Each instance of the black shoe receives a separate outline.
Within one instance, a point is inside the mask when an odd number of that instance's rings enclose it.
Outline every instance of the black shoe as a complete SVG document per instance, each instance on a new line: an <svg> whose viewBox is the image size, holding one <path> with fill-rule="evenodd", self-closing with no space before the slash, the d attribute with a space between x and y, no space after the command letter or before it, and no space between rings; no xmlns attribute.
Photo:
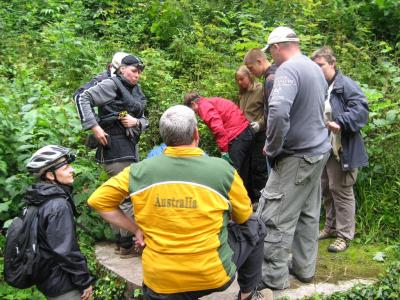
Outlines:
<svg viewBox="0 0 400 300"><path fill-rule="evenodd" d="M251 293L245 300L273 300L273 294L272 290L268 289L265 289L261 291L257 290ZM239 291L237 296L233 299L237 300L241 299L241 292Z"/></svg>
<svg viewBox="0 0 400 300"><path fill-rule="evenodd" d="M314 276L310 277L303 277L296 274L293 270L294 269L289 268L289 274L293 275L297 280L303 283L310 283L314 281Z"/></svg>

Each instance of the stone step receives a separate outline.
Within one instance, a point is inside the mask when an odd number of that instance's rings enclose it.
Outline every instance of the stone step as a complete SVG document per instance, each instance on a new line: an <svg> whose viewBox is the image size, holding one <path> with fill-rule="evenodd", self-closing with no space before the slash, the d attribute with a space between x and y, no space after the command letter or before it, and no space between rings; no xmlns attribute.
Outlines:
<svg viewBox="0 0 400 300"><path fill-rule="evenodd" d="M127 281L130 289L133 289L141 286L143 280L141 258L137 257L121 259L118 255L114 253L114 245L110 243L98 243L95 247L95 252L97 260L106 268ZM299 299L306 296L310 296L317 293L331 294L338 291L345 291L357 284L372 284L374 281L370 279L354 279L347 281L340 281L336 283L322 282L316 282L309 284L303 284L291 276L291 280L290 285L292 288L281 291L274 291L274 299L277 299L285 297L285 299ZM227 300L234 299L239 290L239 287L236 280L229 288L222 292L215 293L201 298L203 300Z"/></svg>

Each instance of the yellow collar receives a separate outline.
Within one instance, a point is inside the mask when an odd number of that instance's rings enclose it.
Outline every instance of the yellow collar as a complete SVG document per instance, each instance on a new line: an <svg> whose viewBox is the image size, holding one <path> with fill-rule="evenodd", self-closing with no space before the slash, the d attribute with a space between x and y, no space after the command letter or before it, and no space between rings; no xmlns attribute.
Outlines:
<svg viewBox="0 0 400 300"><path fill-rule="evenodd" d="M164 154L168 156L179 157L184 157L199 156L204 155L204 151L201 149L197 147L168 147L164 149Z"/></svg>

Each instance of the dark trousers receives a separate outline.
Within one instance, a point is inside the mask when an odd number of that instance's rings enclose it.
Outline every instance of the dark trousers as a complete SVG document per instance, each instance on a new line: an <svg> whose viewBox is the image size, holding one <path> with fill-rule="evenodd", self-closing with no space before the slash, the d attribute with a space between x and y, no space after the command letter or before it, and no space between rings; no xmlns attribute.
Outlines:
<svg viewBox="0 0 400 300"><path fill-rule="evenodd" d="M254 142L254 132L249 125L242 133L229 143L229 148L228 152L231 159L235 168L238 172L240 176L243 181L245 187L252 202L258 201L259 198L256 197L253 192L253 187L252 183L250 163L251 161L251 153Z"/></svg>
<svg viewBox="0 0 400 300"><path fill-rule="evenodd" d="M268 170L266 158L263 154L263 148L265 144L266 137L265 130L256 134L251 152L250 173L251 173L252 185L253 193L255 197L257 202L261 195L261 190L265 187L268 177Z"/></svg>
<svg viewBox="0 0 400 300"><path fill-rule="evenodd" d="M133 234L128 231L121 229L114 225L111 225L111 227L115 236L116 241L115 241L117 245L123 248L127 249L131 248L133 244L133 239L132 241ZM105 164L103 164L103 167L107 173L109 177L115 176L127 167L129 167L135 161L119 161L121 162L116 162ZM130 197L127 197L119 206L122 211L130 218L133 218L133 208L132 203Z"/></svg>
<svg viewBox="0 0 400 300"><path fill-rule="evenodd" d="M263 246L266 233L265 225L258 217L252 216L248 221L240 225L232 222L228 224L228 241L230 246L234 253L232 259L237 268L238 278L238 282L241 292L246 293L254 291L261 278L261 268L263 257ZM146 300L194 300L212 293L223 291L229 287L235 278L233 277L230 281L219 288L199 291L193 291L171 294L163 294L157 293L143 283L143 292Z"/></svg>

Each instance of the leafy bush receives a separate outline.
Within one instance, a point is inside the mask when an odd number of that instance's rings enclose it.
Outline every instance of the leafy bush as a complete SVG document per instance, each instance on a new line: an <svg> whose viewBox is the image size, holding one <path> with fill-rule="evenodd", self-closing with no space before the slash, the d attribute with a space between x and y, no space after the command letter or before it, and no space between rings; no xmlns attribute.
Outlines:
<svg viewBox="0 0 400 300"><path fill-rule="evenodd" d="M140 82L149 100L147 111L151 126L143 136L140 145L141 156L159 142L158 125L159 117L166 108L182 101L182 97L187 91L195 89L205 96L220 96L235 100L237 92L234 76L235 69L240 65L244 54L249 48L263 46L270 31L277 25L291 25L300 35L303 53L308 54L324 44L330 44L337 53L340 69L361 84L369 99L371 111L369 124L363 131L370 157L370 166L361 171L356 189L358 205L357 224L361 242L399 240L399 218L393 212L399 204L399 162L398 158L400 71L398 33L385 16L398 20L398 3L392 0L376 1L307 1L297 0L286 3L268 0L261 1L208 1L204 0L130 1L89 0L65 1L58 0L38 1L1 0L0 25L2 44L0 51L0 222L11 218L19 212L24 189L31 181L24 168L26 160L33 151L46 144L57 143L77 149L79 159L75 166L78 174L76 182L76 200L81 216L78 222L92 230L98 240L110 236L104 224L85 204L86 197L105 179L105 175L93 161L93 153L82 147L85 134L81 129L71 97L77 87L105 68L114 51L124 50L142 56L147 66ZM210 155L219 155L213 138L206 126L200 122L201 145Z"/></svg>
<svg viewBox="0 0 400 300"><path fill-rule="evenodd" d="M380 275L378 280L375 284L369 285L358 285L345 292L337 292L333 294L328 296L322 295L315 295L311 297L306 297L301 299L324 300L359 300L370 299L383 300L398 299L400 292L400 262L396 262L391 265L384 274Z"/></svg>
<svg viewBox="0 0 400 300"><path fill-rule="evenodd" d="M361 170L356 187L358 243L381 241L391 244L399 241L400 216L397 212L400 198L399 107L400 82L399 3L394 0L364 1L309 1L297 0L291 1L253 0L245 1L169 0L165 1L55 0L42 1L0 0L0 33L2 40L0 55L0 225L21 211L23 193L32 180L25 171L24 164L33 151L46 144L55 143L76 149L78 156L76 164L75 200L80 215L78 221L80 228L96 240L110 238L111 232L102 220L86 206L86 200L93 190L106 179L106 175L93 160L94 153L82 146L86 134L82 131L71 97L76 88L104 69L114 52L122 50L140 55L147 65L140 82L148 99L147 115L151 126L142 137L140 145L141 158L155 145L161 142L158 130L158 120L164 110L174 104L180 103L186 91L195 90L206 96L220 96L235 100L237 92L233 74L250 48L264 46L268 34L276 25L292 26L301 38L302 51L307 55L324 44L332 46L338 56L339 66L343 72L359 82L368 97L371 111L369 124L363 131L370 159L370 166ZM81 239L81 244L89 260L91 270L101 278L96 289L96 299L121 298L124 284L108 274L98 270L93 258L93 240ZM389 299L398 289L398 265L389 270L388 277L372 288L356 288L343 299L360 299L364 296L379 299ZM40 299L40 294L34 290L17 291L1 284L0 297L6 299ZM211 155L219 155L215 142L207 126L200 122L201 147Z"/></svg>

